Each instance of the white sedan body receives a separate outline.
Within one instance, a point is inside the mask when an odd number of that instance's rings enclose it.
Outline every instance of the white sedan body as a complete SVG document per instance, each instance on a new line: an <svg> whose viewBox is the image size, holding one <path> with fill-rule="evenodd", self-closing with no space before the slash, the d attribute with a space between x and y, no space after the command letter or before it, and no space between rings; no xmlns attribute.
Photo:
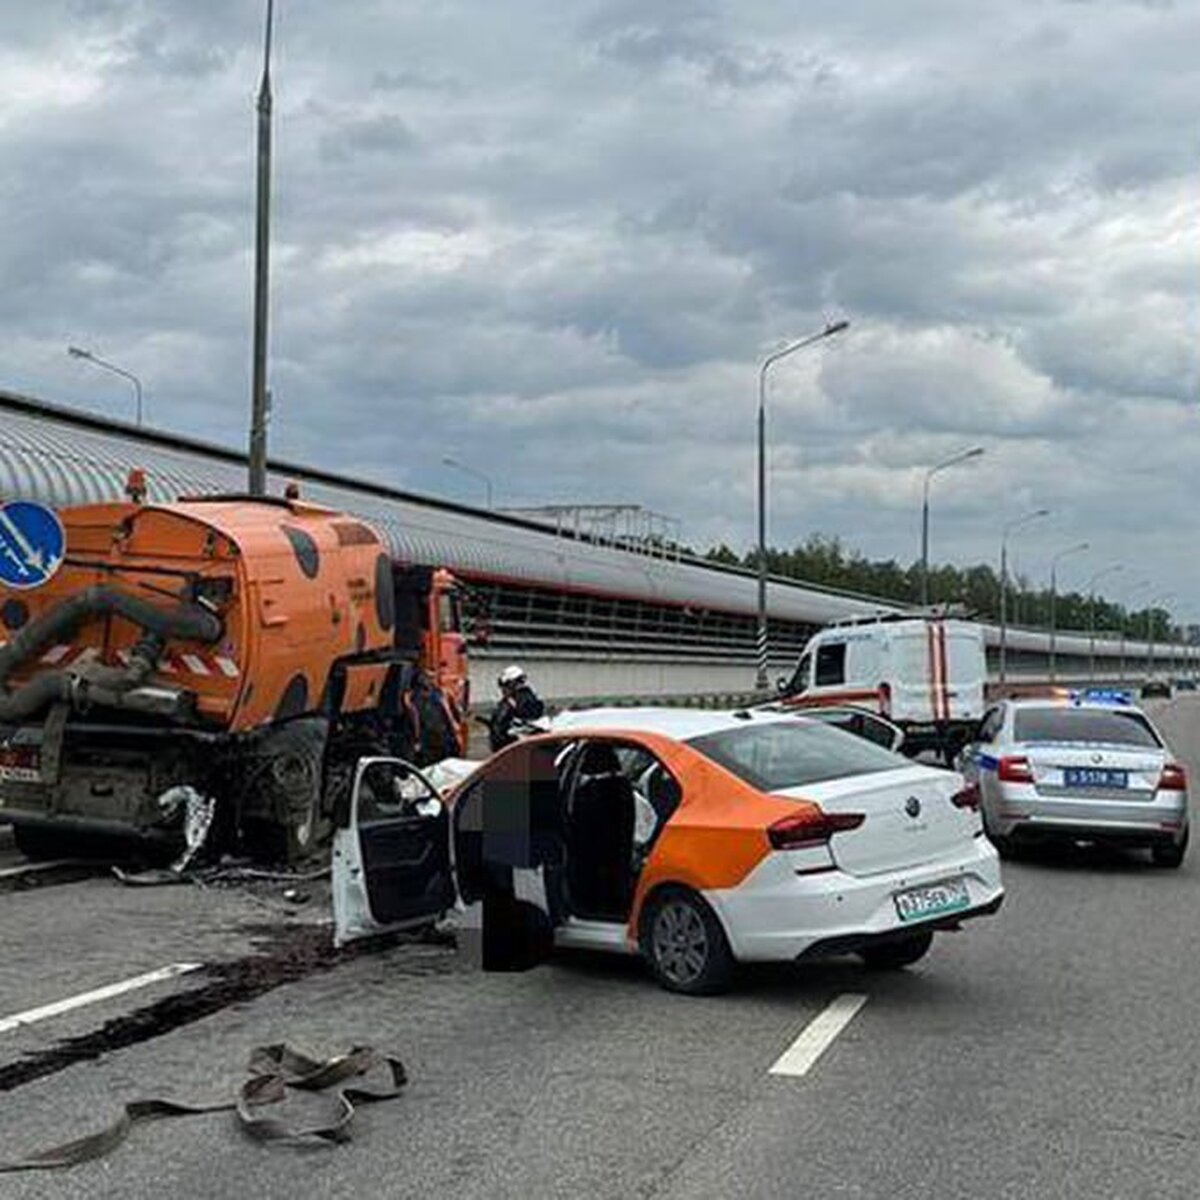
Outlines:
<svg viewBox="0 0 1200 1200"><path fill-rule="evenodd" d="M994 707L985 717L980 740L963 759L964 773L978 781L982 794L984 819L989 835L999 840L1054 836L1118 841L1135 846L1181 845L1187 837L1188 797L1185 773L1173 760L1164 740L1144 713L1130 704L1099 703L1066 699L1009 700Z"/></svg>
<svg viewBox="0 0 1200 1200"><path fill-rule="evenodd" d="M730 887L703 887L699 889L719 918L735 957L742 961L783 961L856 951L912 930L957 928L962 921L995 912L1004 898L998 855L984 834L978 808L959 803L965 784L960 774L926 766L802 715L761 710L739 713L659 709L599 709L562 714L552 722L552 732L638 730L674 738L707 755L714 736L749 734L751 728L817 726L822 751L831 734L845 760L814 766L814 779L792 787L759 787L764 795L814 802L829 816L854 815L860 822L806 846L767 849L749 874ZM770 746L745 749L744 765L770 770ZM715 760L737 774L743 762ZM628 930L628 948L636 948L635 932ZM571 937L571 944L584 945L588 939ZM861 757L864 766L857 772L852 764Z"/></svg>

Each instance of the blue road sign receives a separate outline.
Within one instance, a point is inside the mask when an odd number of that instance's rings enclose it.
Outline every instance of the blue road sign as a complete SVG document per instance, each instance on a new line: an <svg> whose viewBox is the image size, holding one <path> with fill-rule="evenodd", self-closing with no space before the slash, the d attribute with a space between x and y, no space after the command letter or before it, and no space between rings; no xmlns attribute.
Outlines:
<svg viewBox="0 0 1200 1200"><path fill-rule="evenodd" d="M16 501L0 505L0 584L17 589L37 588L47 582L61 566L66 549L66 537L61 521L53 510L32 502Z"/></svg>

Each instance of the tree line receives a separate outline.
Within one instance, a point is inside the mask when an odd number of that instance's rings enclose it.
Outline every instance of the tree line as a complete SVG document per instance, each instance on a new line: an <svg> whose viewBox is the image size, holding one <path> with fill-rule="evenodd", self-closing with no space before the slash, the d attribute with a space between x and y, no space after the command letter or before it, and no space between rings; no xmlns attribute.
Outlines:
<svg viewBox="0 0 1200 1200"><path fill-rule="evenodd" d="M840 539L817 534L792 550L767 549L767 567L771 574L831 588L855 592L903 603L919 603L921 587L920 562L903 567L894 559L873 561L843 545ZM928 596L932 604L961 604L972 616L991 621L1000 620L1000 574L986 563L963 568L930 564ZM1182 640L1184 634L1165 609L1128 609L1097 594L1095 601L1095 627L1098 633L1120 635L1123 627L1127 638L1141 640L1151 633L1156 641ZM1048 629L1050 625L1051 595L1050 588L1033 586L1025 576L1010 574L1007 599L1008 621L1014 625ZM1089 627L1089 596L1078 592L1059 590L1055 607L1055 625L1061 630L1086 631ZM740 557L726 544L710 548L704 556L710 562L758 570L758 552L753 549Z"/></svg>

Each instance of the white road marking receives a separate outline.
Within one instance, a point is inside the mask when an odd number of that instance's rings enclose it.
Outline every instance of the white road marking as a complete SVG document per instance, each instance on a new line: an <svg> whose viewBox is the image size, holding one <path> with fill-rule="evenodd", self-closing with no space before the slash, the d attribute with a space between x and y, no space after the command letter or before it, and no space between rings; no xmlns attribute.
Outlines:
<svg viewBox="0 0 1200 1200"><path fill-rule="evenodd" d="M770 1068L769 1074L796 1077L805 1076L822 1055L868 1000L868 995L847 993L837 997L807 1025L792 1044Z"/></svg>
<svg viewBox="0 0 1200 1200"><path fill-rule="evenodd" d="M86 1006L116 997L126 993L200 969L204 965L197 963L175 963L144 974L13 1015L0 1020L0 1034Z"/></svg>

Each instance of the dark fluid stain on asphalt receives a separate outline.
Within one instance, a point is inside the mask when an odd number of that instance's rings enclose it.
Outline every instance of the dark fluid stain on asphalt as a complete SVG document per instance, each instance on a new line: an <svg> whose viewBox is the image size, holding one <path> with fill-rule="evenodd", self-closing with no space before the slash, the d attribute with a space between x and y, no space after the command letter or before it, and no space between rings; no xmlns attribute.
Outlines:
<svg viewBox="0 0 1200 1200"><path fill-rule="evenodd" d="M227 962L211 964L203 968L209 980L203 986L179 992L106 1022L97 1030L61 1041L48 1048L0 1066L0 1092L9 1091L82 1062L153 1039L203 1019L233 1005L250 1001L280 986L363 956L402 946L424 951L411 963L396 963L396 974L441 974L453 969L453 938L386 935L339 949L333 948L328 927L254 926L247 930L257 936L263 952Z"/></svg>
<svg viewBox="0 0 1200 1200"><path fill-rule="evenodd" d="M78 863L71 862L60 866L33 868L0 879L0 894L19 892L47 887L79 882L108 872L109 868L102 864Z"/></svg>

